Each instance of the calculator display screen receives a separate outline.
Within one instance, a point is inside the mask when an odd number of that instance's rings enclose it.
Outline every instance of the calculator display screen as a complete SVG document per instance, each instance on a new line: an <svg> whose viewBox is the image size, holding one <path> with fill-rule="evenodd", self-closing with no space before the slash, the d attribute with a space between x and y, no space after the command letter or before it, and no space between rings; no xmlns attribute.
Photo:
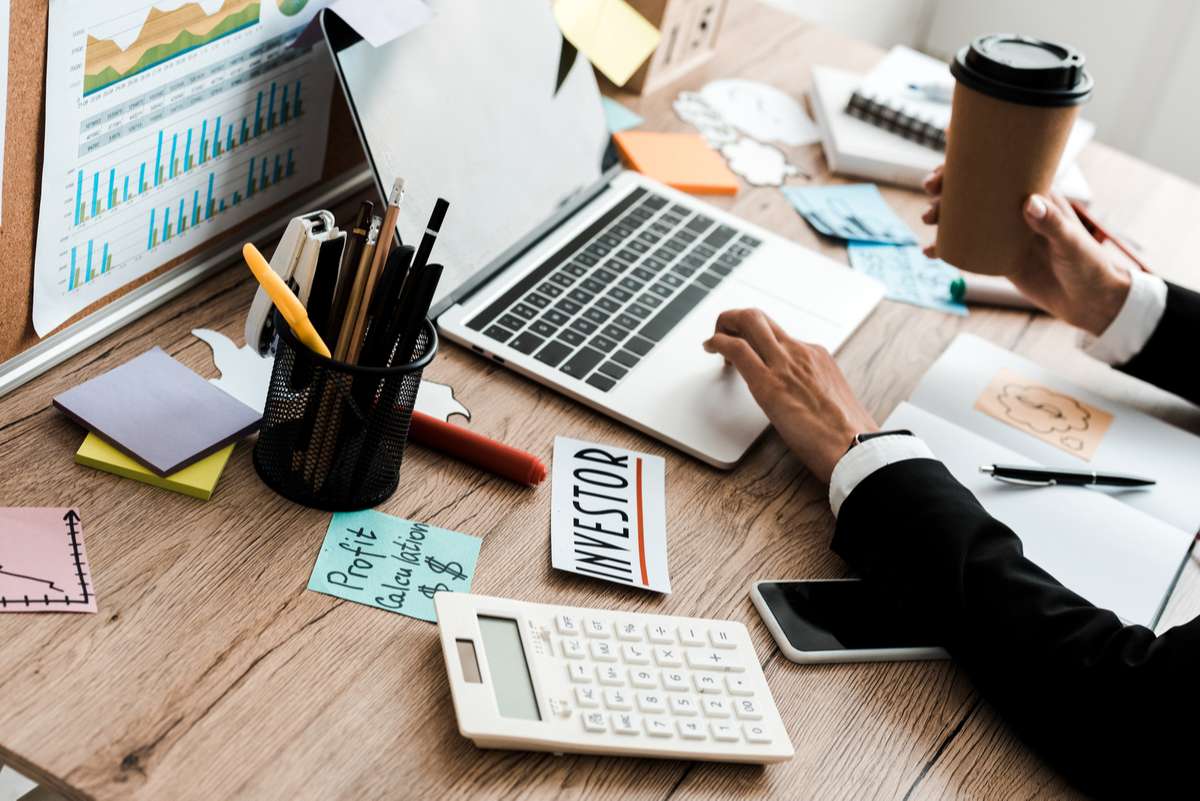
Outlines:
<svg viewBox="0 0 1200 801"><path fill-rule="evenodd" d="M491 681L500 714L504 717L537 721L541 719L517 621L507 618L479 616L478 620Z"/></svg>

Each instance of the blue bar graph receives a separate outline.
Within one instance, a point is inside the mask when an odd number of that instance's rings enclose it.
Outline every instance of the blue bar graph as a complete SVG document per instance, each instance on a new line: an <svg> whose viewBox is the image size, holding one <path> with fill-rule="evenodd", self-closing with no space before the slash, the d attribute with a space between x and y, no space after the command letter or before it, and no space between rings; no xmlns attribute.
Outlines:
<svg viewBox="0 0 1200 801"><path fill-rule="evenodd" d="M199 224L200 220L199 191L195 189L193 198L192 225L194 226Z"/></svg>
<svg viewBox="0 0 1200 801"><path fill-rule="evenodd" d="M100 267L101 274L107 272L108 264L108 244L106 241L103 246Z"/></svg>
<svg viewBox="0 0 1200 801"><path fill-rule="evenodd" d="M161 166L161 160L163 140L163 133L161 130L158 135L154 177L154 185L158 186L160 182L162 173Z"/></svg>
<svg viewBox="0 0 1200 801"><path fill-rule="evenodd" d="M211 218L214 212L214 206L213 195L215 174L210 172L208 182L205 207L205 219Z"/></svg>
<svg viewBox="0 0 1200 801"><path fill-rule="evenodd" d="M208 124L207 120L202 121L202 126L199 150L199 164L203 164L206 160L208 151L207 146L207 128Z"/></svg>
<svg viewBox="0 0 1200 801"><path fill-rule="evenodd" d="M140 193L146 190L145 177L145 169L146 165L144 161L140 166L139 171L139 175L137 187L137 192Z"/></svg>
<svg viewBox="0 0 1200 801"><path fill-rule="evenodd" d="M81 224L83 217L83 204L82 200L83 182L83 171L77 172L77 190L75 208L75 225Z"/></svg>
<svg viewBox="0 0 1200 801"><path fill-rule="evenodd" d="M178 134L173 134L169 164L169 177L174 179L176 170L176 155Z"/></svg>
<svg viewBox="0 0 1200 801"><path fill-rule="evenodd" d="M155 209L152 208L150 212L150 217L149 230L147 242L147 251L151 250L155 244Z"/></svg>
<svg viewBox="0 0 1200 801"><path fill-rule="evenodd" d="M261 158L261 175L260 188L265 189L270 185L268 178L268 161L266 157Z"/></svg>
<svg viewBox="0 0 1200 801"><path fill-rule="evenodd" d="M71 256L70 269L68 279L68 290L70 291L74 289L77 282L76 247L73 246L71 250Z"/></svg>
<svg viewBox="0 0 1200 801"><path fill-rule="evenodd" d="M85 278L85 282L90 282L92 278L93 241L89 239L88 242Z"/></svg>
<svg viewBox="0 0 1200 801"><path fill-rule="evenodd" d="M94 173L93 178L92 205L92 212L91 216L96 216L99 212L98 196L99 182L99 173Z"/></svg>
<svg viewBox="0 0 1200 801"><path fill-rule="evenodd" d="M188 172L191 166L192 130L190 127L187 132L185 148L183 160L183 172Z"/></svg>
<svg viewBox="0 0 1200 801"><path fill-rule="evenodd" d="M212 157L215 158L220 155L220 140L221 120L221 116L218 114L214 127L214 132L212 153Z"/></svg>
<svg viewBox="0 0 1200 801"><path fill-rule="evenodd" d="M122 202L128 201L129 195L129 177L127 174L124 178L123 191Z"/></svg>
<svg viewBox="0 0 1200 801"><path fill-rule="evenodd" d="M275 123L275 106L276 84L272 82L270 90L268 109L268 121L267 126L268 130L274 129Z"/></svg>
<svg viewBox="0 0 1200 801"><path fill-rule="evenodd" d="M108 197L107 208L111 209L112 207L116 205L115 186L115 169L110 169L108 185Z"/></svg>
<svg viewBox="0 0 1200 801"><path fill-rule="evenodd" d="M177 233L181 234L186 229L185 224L185 200L181 197L179 204L179 213L177 225Z"/></svg>
<svg viewBox="0 0 1200 801"><path fill-rule="evenodd" d="M164 242L170 239L170 210L169 207L164 209L163 234L163 240Z"/></svg>
<svg viewBox="0 0 1200 801"><path fill-rule="evenodd" d="M226 147L227 151L234 149L234 137L233 126L231 123L228 128L228 133Z"/></svg>
<svg viewBox="0 0 1200 801"><path fill-rule="evenodd" d="M254 136L257 136L262 133L262 127L261 110L263 95L261 89L257 94L254 129Z"/></svg>
<svg viewBox="0 0 1200 801"><path fill-rule="evenodd" d="M254 194L255 184L255 175L254 166L255 160L252 156L249 163L249 169L247 182L246 197L250 197Z"/></svg>

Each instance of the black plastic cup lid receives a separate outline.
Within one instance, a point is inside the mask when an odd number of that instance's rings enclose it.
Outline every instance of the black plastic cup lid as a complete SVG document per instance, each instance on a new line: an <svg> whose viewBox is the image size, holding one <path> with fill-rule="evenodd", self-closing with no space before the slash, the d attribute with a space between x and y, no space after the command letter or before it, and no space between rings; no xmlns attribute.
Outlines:
<svg viewBox="0 0 1200 801"><path fill-rule="evenodd" d="M1014 34L990 34L977 38L959 51L951 65L951 72L957 80L972 89L999 99L1021 104L1043 106L1068 106L1083 103L1090 97L1094 81L1085 68L1084 54L1072 47Z"/></svg>

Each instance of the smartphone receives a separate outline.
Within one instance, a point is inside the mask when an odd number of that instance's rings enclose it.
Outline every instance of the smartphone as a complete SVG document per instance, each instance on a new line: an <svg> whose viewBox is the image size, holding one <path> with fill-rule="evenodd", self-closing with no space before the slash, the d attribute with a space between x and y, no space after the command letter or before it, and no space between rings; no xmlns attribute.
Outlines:
<svg viewBox="0 0 1200 801"><path fill-rule="evenodd" d="M750 588L751 599L780 649L789 660L799 663L833 663L867 661L898 661L944 659L950 656L941 648L928 642L913 623L894 611L894 603L859 579L831 579L833 580L757 581Z"/></svg>

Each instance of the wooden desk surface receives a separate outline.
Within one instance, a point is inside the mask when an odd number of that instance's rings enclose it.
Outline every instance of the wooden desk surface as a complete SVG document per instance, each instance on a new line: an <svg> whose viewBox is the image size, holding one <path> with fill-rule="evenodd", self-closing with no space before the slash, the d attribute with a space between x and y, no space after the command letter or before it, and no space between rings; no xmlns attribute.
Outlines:
<svg viewBox="0 0 1200 801"><path fill-rule="evenodd" d="M213 376L206 346L188 333L194 327L216 328L237 340L254 286L243 269L230 270L4 399L0 406L0 504L78 506L83 512L100 611L97 615L0 615L0 760L80 799L355 799L467 797L631 799L1045 797L1068 793L1060 779L1014 740L952 663L797 666L780 657L746 596L753 578L842 576L846 568L827 548L833 524L824 488L798 466L775 434L766 435L734 472L718 472L449 344L426 375L452 385L473 414L472 428L532 450L548 463L556 433L657 452L668 459L670 557L675 593L665 598L552 572L548 554L549 484L528 491L414 447L408 453L399 490L382 511L484 536L475 591L539 601L741 620L748 625L797 752L790 762L768 768L482 751L458 735L435 626L306 591L305 586L329 517L275 497L255 477L249 443L239 444L213 500L203 503L72 464L83 433L50 407L51 396L157 345L195 369ZM886 301L838 356L851 381L880 420L902 400L956 333L971 331L1198 431L1197 410L1090 361L1073 348L1074 332L1054 321L1015 312L975 310L965 320ZM808 65L823 62L866 71L880 51L774 11L739 0L731 7L718 58L674 88L642 99L625 98L656 129L685 130L669 107L676 91L729 75L760 79L800 96L808 87ZM1082 156L1100 217L1138 242L1161 274L1195 285L1197 188L1097 144ZM755 189L720 204L844 263L844 247L817 239L776 189ZM1171 622L1200 611L1200 569L1192 562L1168 609ZM887 200L923 235L919 195L886 188ZM829 180L818 145L789 152L818 181Z"/></svg>

